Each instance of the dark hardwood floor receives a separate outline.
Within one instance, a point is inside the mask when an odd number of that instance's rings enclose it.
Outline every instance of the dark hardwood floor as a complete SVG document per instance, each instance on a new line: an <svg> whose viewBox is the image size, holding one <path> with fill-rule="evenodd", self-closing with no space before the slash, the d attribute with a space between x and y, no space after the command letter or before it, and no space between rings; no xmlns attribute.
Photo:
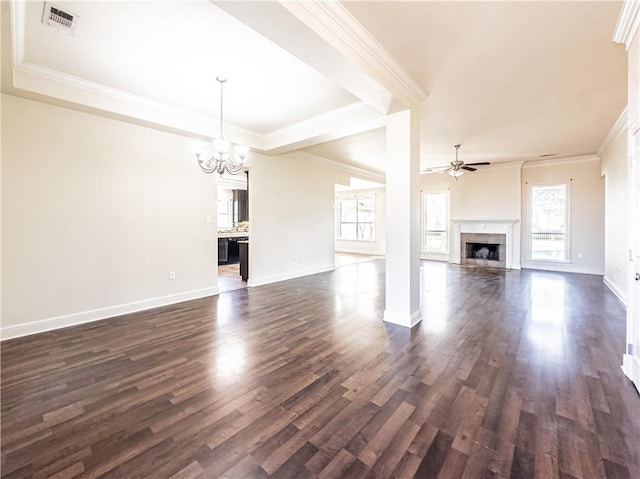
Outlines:
<svg viewBox="0 0 640 479"><path fill-rule="evenodd" d="M247 286L247 282L242 281L240 274L240 267L239 262L235 264L223 265L218 266L218 285L220 293L248 287Z"/></svg>
<svg viewBox="0 0 640 479"><path fill-rule="evenodd" d="M623 307L597 276L530 271L487 271L427 262L422 264L424 321L412 330L383 323L384 259L340 267L335 271L260 287L231 291L217 296L2 343L2 477L207 478L358 478L362 477L431 478L640 478L640 397L620 369L625 327Z"/></svg>

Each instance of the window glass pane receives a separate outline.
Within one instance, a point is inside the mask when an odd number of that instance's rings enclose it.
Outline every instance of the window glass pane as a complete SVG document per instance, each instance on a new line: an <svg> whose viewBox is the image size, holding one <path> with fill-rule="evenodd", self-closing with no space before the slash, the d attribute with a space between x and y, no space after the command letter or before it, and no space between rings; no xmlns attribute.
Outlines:
<svg viewBox="0 0 640 479"><path fill-rule="evenodd" d="M358 198L358 222L375 222L375 206L374 199L369 197L364 198Z"/></svg>
<svg viewBox="0 0 640 479"><path fill-rule="evenodd" d="M356 199L342 199L341 202L341 222L356 222L357 219L356 214Z"/></svg>
<svg viewBox="0 0 640 479"><path fill-rule="evenodd" d="M338 239L345 240L354 240L375 241L375 196L370 196L339 200L340 211L339 216L339 234Z"/></svg>
<svg viewBox="0 0 640 479"><path fill-rule="evenodd" d="M426 230L446 230L447 214L446 193L427 193L425 201L426 225Z"/></svg>
<svg viewBox="0 0 640 479"><path fill-rule="evenodd" d="M366 210L364 211L359 209L358 212L358 222L374 222L375 220L375 213L374 211Z"/></svg>
<svg viewBox="0 0 640 479"><path fill-rule="evenodd" d="M531 258L539 260L566 260L566 199L566 185L555 185L549 186L531 187Z"/></svg>
<svg viewBox="0 0 640 479"><path fill-rule="evenodd" d="M423 247L425 252L444 253L448 253L448 238L447 229L448 225L447 208L447 196L446 192L440 192L438 193L428 193L424 195L425 229L425 233Z"/></svg>
<svg viewBox="0 0 640 479"><path fill-rule="evenodd" d="M358 223L358 239L368 241L375 241L375 228L373 223Z"/></svg>
<svg viewBox="0 0 640 479"><path fill-rule="evenodd" d="M447 232L442 232L426 231L425 250L430 252L434 252L447 253Z"/></svg>
<svg viewBox="0 0 640 479"><path fill-rule="evenodd" d="M347 240L356 240L356 223L342 223L340 227L340 239Z"/></svg>
<svg viewBox="0 0 640 479"><path fill-rule="evenodd" d="M218 229L231 227L228 206L228 202L224 200L217 200L217 227Z"/></svg>

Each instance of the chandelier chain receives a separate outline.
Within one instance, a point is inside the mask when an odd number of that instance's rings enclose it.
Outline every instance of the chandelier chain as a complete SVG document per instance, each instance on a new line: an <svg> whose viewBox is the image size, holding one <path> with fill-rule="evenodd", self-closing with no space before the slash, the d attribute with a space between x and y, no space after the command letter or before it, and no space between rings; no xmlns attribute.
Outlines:
<svg viewBox="0 0 640 479"><path fill-rule="evenodd" d="M213 156L208 155L206 146L199 148L196 152L196 157L198 164L204 173L210 174L216 171L221 175L226 171L232 174L236 174L243 170L245 158L249 152L249 147L240 145L234 145L225 140L223 131L224 127L224 120L223 116L224 106L224 99L223 84L228 80L223 76L219 76L215 78L220 83L220 100L219 137L213 141L215 151Z"/></svg>
<svg viewBox="0 0 640 479"><path fill-rule="evenodd" d="M220 138L222 139L224 138L223 133L223 85L226 80L222 79L218 76L217 79L220 84L220 134Z"/></svg>

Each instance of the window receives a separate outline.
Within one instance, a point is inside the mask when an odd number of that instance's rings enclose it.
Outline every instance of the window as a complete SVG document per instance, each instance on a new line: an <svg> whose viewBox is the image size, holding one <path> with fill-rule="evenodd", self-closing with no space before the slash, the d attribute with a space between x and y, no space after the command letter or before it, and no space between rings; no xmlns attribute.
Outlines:
<svg viewBox="0 0 640 479"><path fill-rule="evenodd" d="M531 260L554 261L568 261L568 184L559 184L558 185L530 186L530 256Z"/></svg>
<svg viewBox="0 0 640 479"><path fill-rule="evenodd" d="M217 228L220 229L231 228L230 213L230 200L220 200L220 198L217 202Z"/></svg>
<svg viewBox="0 0 640 479"><path fill-rule="evenodd" d="M350 198L339 199L339 235L338 239L347 240L375 241L375 196L357 197Z"/></svg>
<svg viewBox="0 0 640 479"><path fill-rule="evenodd" d="M448 253L448 196L446 192L439 192L437 193L426 193L424 196L424 229L423 250L428 253L440 253L444 254Z"/></svg>

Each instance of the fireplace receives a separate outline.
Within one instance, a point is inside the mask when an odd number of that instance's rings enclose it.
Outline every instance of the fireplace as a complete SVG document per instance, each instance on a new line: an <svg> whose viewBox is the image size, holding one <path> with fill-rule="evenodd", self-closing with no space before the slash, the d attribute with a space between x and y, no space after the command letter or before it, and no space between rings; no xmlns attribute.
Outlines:
<svg viewBox="0 0 640 479"><path fill-rule="evenodd" d="M466 259L482 259L486 260L499 261L499 244L489 243L466 243Z"/></svg>
<svg viewBox="0 0 640 479"><path fill-rule="evenodd" d="M464 220L452 219L451 224L451 245L449 261L455 264L474 264L480 266L489 266L510 269L520 269L520 221L516 219L472 220ZM488 257L484 260L484 249L479 258L467 258L467 248L466 243L491 244L498 244L498 262Z"/></svg>
<svg viewBox="0 0 640 479"><path fill-rule="evenodd" d="M489 267L506 268L506 234L470 233L461 233L460 237L461 255L461 264Z"/></svg>

